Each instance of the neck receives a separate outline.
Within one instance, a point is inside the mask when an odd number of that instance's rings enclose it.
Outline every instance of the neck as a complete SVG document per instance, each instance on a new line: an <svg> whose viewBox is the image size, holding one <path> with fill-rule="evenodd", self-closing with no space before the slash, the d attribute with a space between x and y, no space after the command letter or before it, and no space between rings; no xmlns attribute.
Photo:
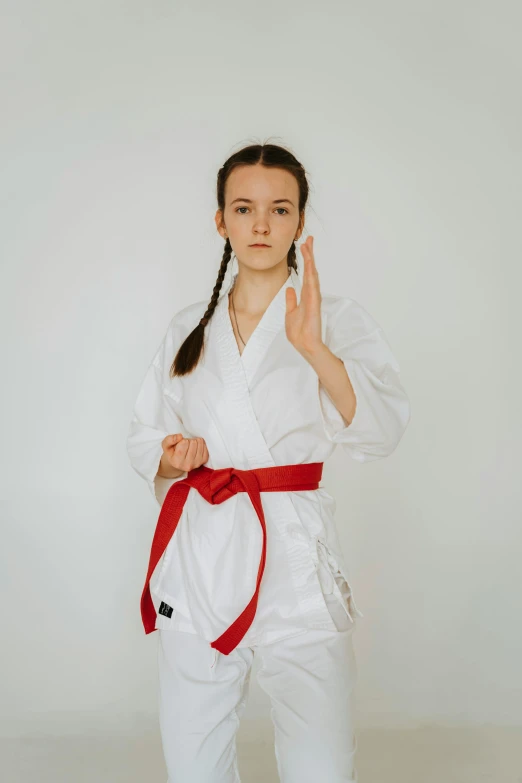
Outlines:
<svg viewBox="0 0 522 783"><path fill-rule="evenodd" d="M257 316L263 313L290 275L290 272L286 260L268 270L254 270L240 264L233 288L232 294L236 311L253 316Z"/></svg>

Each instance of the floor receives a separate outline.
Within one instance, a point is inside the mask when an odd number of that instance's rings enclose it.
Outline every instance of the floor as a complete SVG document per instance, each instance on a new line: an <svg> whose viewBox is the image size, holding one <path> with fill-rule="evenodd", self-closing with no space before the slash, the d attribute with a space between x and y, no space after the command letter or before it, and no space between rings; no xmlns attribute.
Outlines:
<svg viewBox="0 0 522 783"><path fill-rule="evenodd" d="M465 728L428 727L412 730L368 729L360 731L358 749L358 783L522 783L522 729L489 727ZM4 783L165 783L166 777L159 736L155 734L138 737L86 737L70 736L59 738L38 737L0 740L0 780ZM242 783L279 783L269 727L255 733L261 738L254 742L240 729L238 736L238 754Z"/></svg>

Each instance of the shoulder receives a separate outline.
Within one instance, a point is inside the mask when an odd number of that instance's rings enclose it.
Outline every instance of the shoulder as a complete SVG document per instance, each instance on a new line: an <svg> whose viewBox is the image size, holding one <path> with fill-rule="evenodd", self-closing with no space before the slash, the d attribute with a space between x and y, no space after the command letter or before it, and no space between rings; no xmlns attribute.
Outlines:
<svg viewBox="0 0 522 783"><path fill-rule="evenodd" d="M204 299L189 305L176 312L170 319L163 331L163 335L153 360L158 367L164 364L166 357L177 351L179 347L198 324L205 311L208 304Z"/></svg>
<svg viewBox="0 0 522 783"><path fill-rule="evenodd" d="M198 324L200 320L203 316L208 306L208 300L200 300L190 304L178 311L171 317L166 330L165 338L171 342L180 344L193 330Z"/></svg>
<svg viewBox="0 0 522 783"><path fill-rule="evenodd" d="M152 363L163 379L165 385L169 390L171 396L180 397L181 393L181 382L179 376L174 379L170 379L170 369L174 358L181 345L198 324L208 305L207 300L200 300L189 305L176 312L171 318L164 330L161 341L152 359Z"/></svg>
<svg viewBox="0 0 522 783"><path fill-rule="evenodd" d="M171 319L170 324L171 326L180 328L187 327L194 328L202 317L208 305L208 300L200 300L193 303L176 312Z"/></svg>

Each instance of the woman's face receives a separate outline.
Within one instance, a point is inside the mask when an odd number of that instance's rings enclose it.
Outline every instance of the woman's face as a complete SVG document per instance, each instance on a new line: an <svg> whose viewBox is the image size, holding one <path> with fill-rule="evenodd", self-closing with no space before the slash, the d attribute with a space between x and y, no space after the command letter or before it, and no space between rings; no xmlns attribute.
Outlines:
<svg viewBox="0 0 522 783"><path fill-rule="evenodd" d="M271 268L285 260L292 241L300 236L301 230L298 211L299 191L295 177L284 169L263 167L260 163L252 166L246 165L234 169L227 181L225 191L225 209L222 217L219 209L216 215L216 223L219 233L224 237L228 235L234 252L239 262L250 268L259 270ZM269 247L253 247L257 243L264 243ZM220 218L223 217L224 227Z"/></svg>

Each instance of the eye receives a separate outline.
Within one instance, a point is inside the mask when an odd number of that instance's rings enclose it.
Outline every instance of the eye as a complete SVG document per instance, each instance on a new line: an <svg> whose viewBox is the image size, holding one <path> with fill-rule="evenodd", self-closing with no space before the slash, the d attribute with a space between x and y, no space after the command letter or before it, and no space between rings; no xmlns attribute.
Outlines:
<svg viewBox="0 0 522 783"><path fill-rule="evenodd" d="M288 210L285 208L276 208L276 212L277 210L281 210L285 213L288 213ZM249 208L245 207L239 207L234 211L238 212L241 210L245 209L245 210ZM239 213L242 214L246 214L243 212Z"/></svg>

